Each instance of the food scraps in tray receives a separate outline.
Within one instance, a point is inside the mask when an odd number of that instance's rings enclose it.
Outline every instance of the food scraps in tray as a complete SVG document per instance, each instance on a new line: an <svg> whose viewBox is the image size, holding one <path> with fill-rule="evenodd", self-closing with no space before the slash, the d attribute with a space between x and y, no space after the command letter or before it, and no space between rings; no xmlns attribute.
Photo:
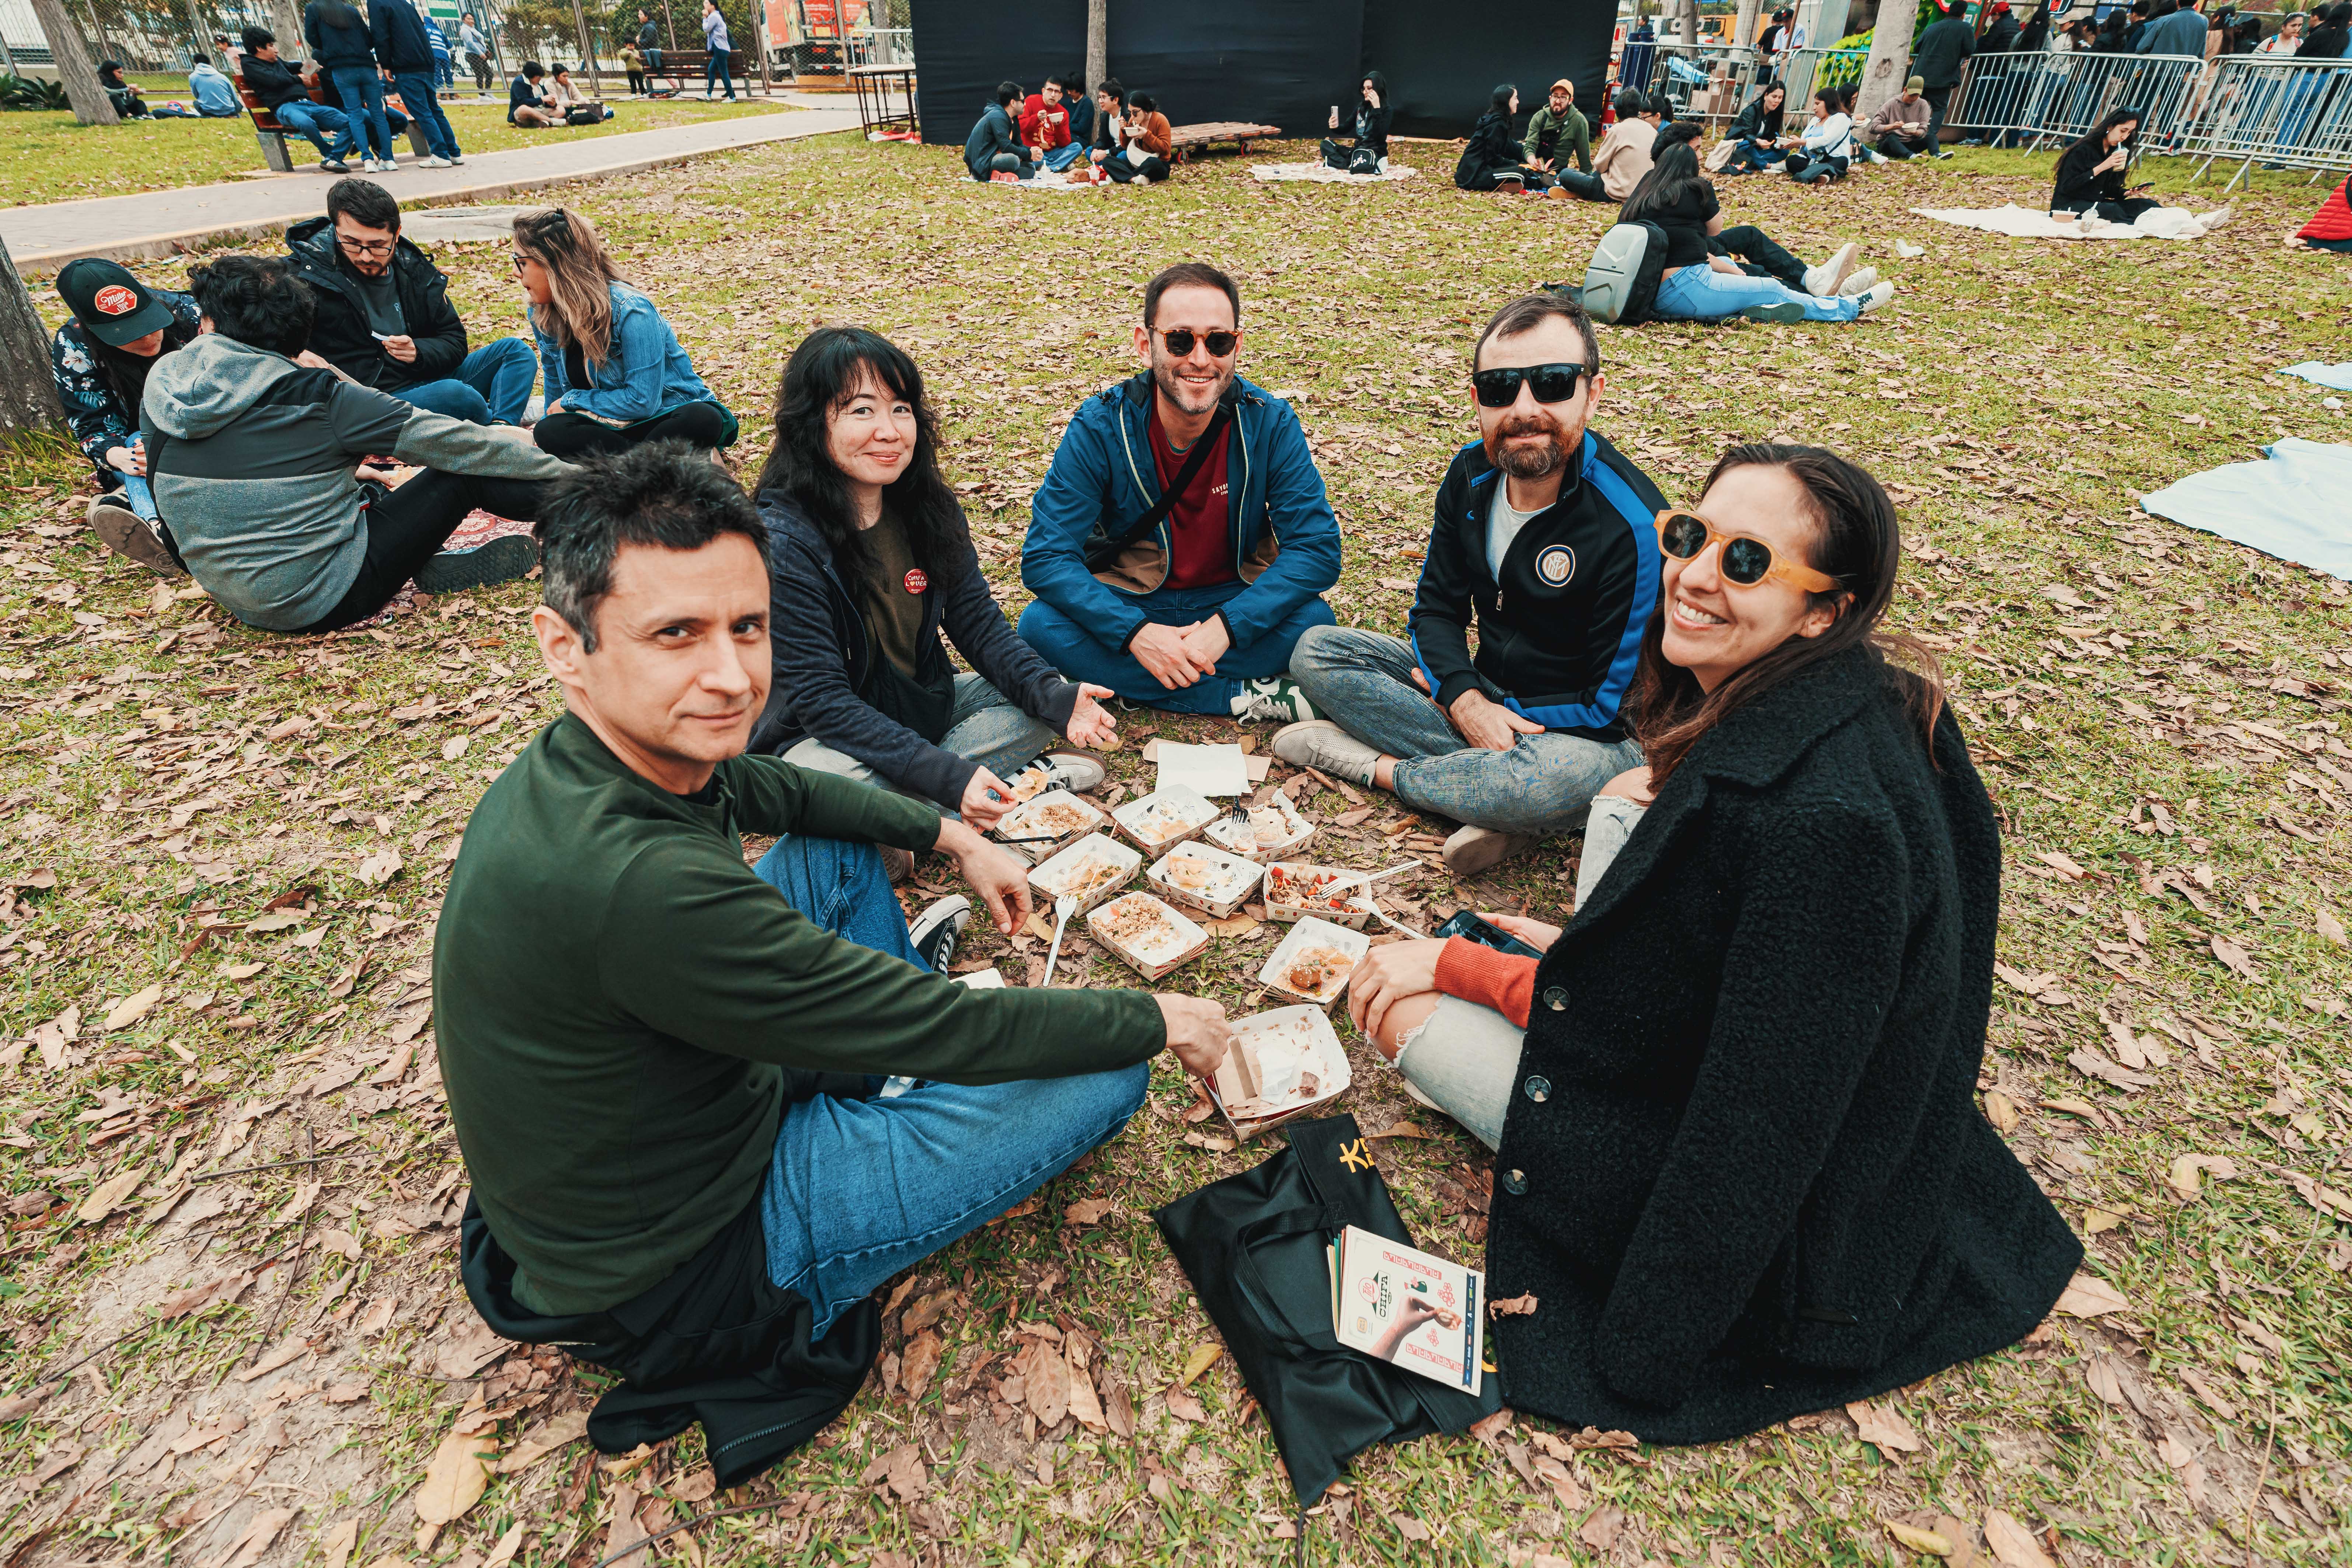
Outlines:
<svg viewBox="0 0 2352 1568"><path fill-rule="evenodd" d="M1173 785L1143 797L1114 811L1114 816L1131 837L1155 850L1194 831L1218 815L1219 807L1194 791Z"/></svg>
<svg viewBox="0 0 2352 1568"><path fill-rule="evenodd" d="M1287 845L1310 830L1311 825L1281 795L1276 795L1265 805L1248 808L1245 822L1237 822L1229 816L1211 825L1207 836L1223 847L1241 854Z"/></svg>
<svg viewBox="0 0 2352 1568"><path fill-rule="evenodd" d="M1056 876L1049 885L1041 878L1038 882L1056 897L1072 897L1084 903L1096 892L1124 880L1132 869L1109 859L1089 858L1072 868Z"/></svg>
<svg viewBox="0 0 2352 1568"><path fill-rule="evenodd" d="M1315 868L1297 868L1287 863L1277 863L1269 868L1266 885L1267 902L1291 907L1349 914L1360 913L1368 906L1362 874Z"/></svg>
<svg viewBox="0 0 2352 1568"><path fill-rule="evenodd" d="M1069 800L1047 800L1028 809L1020 818L1023 833L1049 834L1057 838L1095 827L1100 816L1087 807Z"/></svg>
<svg viewBox="0 0 2352 1568"><path fill-rule="evenodd" d="M1346 1065L1328 1019L1314 1008L1284 1008L1235 1021L1233 1050L1217 1078L1227 1116L1239 1124L1285 1115L1347 1088Z"/></svg>
<svg viewBox="0 0 2352 1568"><path fill-rule="evenodd" d="M1320 998L1335 992L1346 981L1356 962L1349 953L1339 948L1319 946L1303 949L1291 956L1285 976L1286 984L1297 992Z"/></svg>
<svg viewBox="0 0 2352 1568"><path fill-rule="evenodd" d="M1099 920L1101 933L1130 950L1140 952L1181 942L1181 935L1162 904L1147 894L1130 894L1105 906Z"/></svg>

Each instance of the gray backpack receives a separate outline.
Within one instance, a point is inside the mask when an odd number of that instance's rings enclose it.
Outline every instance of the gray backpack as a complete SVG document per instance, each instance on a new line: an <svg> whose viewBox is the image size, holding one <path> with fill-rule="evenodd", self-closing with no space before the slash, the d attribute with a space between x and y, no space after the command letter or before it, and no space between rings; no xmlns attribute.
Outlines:
<svg viewBox="0 0 2352 1568"><path fill-rule="evenodd" d="M1591 317L1612 324L1633 325L1653 319L1654 301L1664 271L1667 240L1663 229L1653 223L1637 221L1614 225L1601 237L1580 288L1574 291L1579 301Z"/></svg>

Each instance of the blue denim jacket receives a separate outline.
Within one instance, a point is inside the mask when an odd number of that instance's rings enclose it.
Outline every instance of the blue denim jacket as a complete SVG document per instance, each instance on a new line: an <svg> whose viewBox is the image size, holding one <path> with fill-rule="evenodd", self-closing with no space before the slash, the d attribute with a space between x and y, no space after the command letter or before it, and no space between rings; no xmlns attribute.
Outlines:
<svg viewBox="0 0 2352 1568"><path fill-rule="evenodd" d="M550 412L561 398L564 408L617 425L635 424L691 402L716 400L659 310L643 292L616 282L608 287L613 326L609 355L589 387L573 387L568 380L562 349L532 311L532 326Z"/></svg>

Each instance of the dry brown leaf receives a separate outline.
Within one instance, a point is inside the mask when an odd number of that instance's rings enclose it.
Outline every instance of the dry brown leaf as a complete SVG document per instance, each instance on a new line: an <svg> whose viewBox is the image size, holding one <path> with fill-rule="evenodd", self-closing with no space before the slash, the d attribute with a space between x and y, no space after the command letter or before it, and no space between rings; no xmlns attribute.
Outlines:
<svg viewBox="0 0 2352 1568"><path fill-rule="evenodd" d="M597 1560L608 1563L611 1568L646 1568L650 1554L641 1554L633 1550L652 1533L639 1521L637 1507L640 1495L634 1487L620 1483L612 1492L611 1523Z"/></svg>
<svg viewBox="0 0 2352 1568"><path fill-rule="evenodd" d="M1257 930L1260 922L1247 914L1237 913L1227 918L1205 920L1200 922L1202 929L1213 936L1223 938L1237 938L1244 937Z"/></svg>
<svg viewBox="0 0 2352 1568"><path fill-rule="evenodd" d="M2238 944L2227 941L2217 934L2210 939L2210 950L2218 960L2233 972L2249 980L2259 978L2258 973L2247 951Z"/></svg>
<svg viewBox="0 0 2352 1568"><path fill-rule="evenodd" d="M1590 1505L1590 1494L1571 1471L1559 1459L1548 1455L1538 1455L1533 1458L1532 1468L1536 1476L1554 1491L1563 1508L1572 1512L1580 1511Z"/></svg>
<svg viewBox="0 0 2352 1568"><path fill-rule="evenodd" d="M2056 1301L2053 1310L2085 1319L2128 1309L2129 1302L2114 1286L2099 1277L2086 1272L2078 1272Z"/></svg>
<svg viewBox="0 0 2352 1568"><path fill-rule="evenodd" d="M2057 1568L2032 1532L2008 1513L1993 1508L1987 1512L1983 1524L1988 1544L2000 1563L2010 1568Z"/></svg>
<svg viewBox="0 0 2352 1568"><path fill-rule="evenodd" d="M2086 1385L2105 1404L2119 1408L2127 1407L2128 1402L2120 1380L2116 1357L2106 1354L2092 1357L2084 1366L2084 1374Z"/></svg>
<svg viewBox="0 0 2352 1568"><path fill-rule="evenodd" d="M382 886L389 882L404 866L397 849L388 847L376 853L361 858L356 873L362 881L372 886Z"/></svg>
<svg viewBox="0 0 2352 1568"><path fill-rule="evenodd" d="M360 1521L355 1516L341 1521L318 1540L322 1557L321 1568L346 1568L356 1542Z"/></svg>
<svg viewBox="0 0 2352 1568"><path fill-rule="evenodd" d="M2123 1215L2095 1207L2086 1207L2083 1215L2082 1229L2086 1236L2095 1236L2115 1228L2123 1223Z"/></svg>
<svg viewBox="0 0 2352 1568"><path fill-rule="evenodd" d="M1999 1089L1986 1091L1984 1098L1984 1110L1988 1121L1997 1131L2005 1135L2013 1131L2019 1124L2020 1113L2014 1102Z"/></svg>
<svg viewBox="0 0 2352 1568"><path fill-rule="evenodd" d="M144 1180L147 1167L140 1163L121 1172L101 1184L91 1192L76 1214L79 1224L94 1224L101 1222L116 1208L127 1203Z"/></svg>
<svg viewBox="0 0 2352 1568"><path fill-rule="evenodd" d="M251 1568L274 1542L278 1534L293 1518L297 1510L291 1508L260 1510L253 1517L226 1555L212 1559L213 1568Z"/></svg>
<svg viewBox="0 0 2352 1568"><path fill-rule="evenodd" d="M1914 1552L1948 1558L1954 1554L1954 1543L1940 1533L1895 1521L1885 1521L1885 1528L1898 1543Z"/></svg>
<svg viewBox="0 0 2352 1568"><path fill-rule="evenodd" d="M217 971L222 978L232 981L240 981L250 978L267 967L267 961L225 964Z"/></svg>
<svg viewBox="0 0 2352 1568"><path fill-rule="evenodd" d="M1469 1435L1479 1441L1495 1441L1502 1432L1511 1426L1514 1412L1508 1407L1504 1407L1473 1424L1468 1429Z"/></svg>
<svg viewBox="0 0 2352 1568"><path fill-rule="evenodd" d="M1058 1348L1041 1340L1032 1340L1017 1361L1024 1381L1026 1403L1044 1429L1056 1426L1070 1410L1070 1370Z"/></svg>
<svg viewBox="0 0 2352 1568"><path fill-rule="evenodd" d="M299 1332L289 1337L263 1352L252 1365L243 1369L235 1374L236 1382L251 1382L288 1365L306 1353L310 1348L306 1340Z"/></svg>
<svg viewBox="0 0 2352 1568"><path fill-rule="evenodd" d="M925 1330L906 1345L900 1363L899 1380L909 1404L919 1402L940 1366L942 1355L942 1343L937 1333Z"/></svg>
<svg viewBox="0 0 2352 1568"><path fill-rule="evenodd" d="M2340 946L2352 942L2352 937L2347 937L2347 926L2325 905L2315 908L2315 924L2317 934L2327 941Z"/></svg>
<svg viewBox="0 0 2352 1568"><path fill-rule="evenodd" d="M101 1026L103 1031L111 1032L131 1026L145 1017L161 999L163 989L160 984L151 985L115 1003L105 1016Z"/></svg>
<svg viewBox="0 0 2352 1568"><path fill-rule="evenodd" d="M2231 1179L2239 1173L2234 1163L2226 1156L2192 1153L2177 1156L2168 1166L2167 1183L2184 1200L2196 1198L2200 1191L2201 1175L2209 1173L2216 1182Z"/></svg>
<svg viewBox="0 0 2352 1568"><path fill-rule="evenodd" d="M1905 1417L1891 1405L1876 1405L1864 1401L1848 1403L1845 1407L1848 1415L1855 1421L1861 1438L1883 1449L1909 1453L1922 1451L1925 1443Z"/></svg>
<svg viewBox="0 0 2352 1568"><path fill-rule="evenodd" d="M520 1472L585 1436L587 1417L584 1412L573 1411L556 1415L520 1442L497 1462L496 1472L502 1475Z"/></svg>
<svg viewBox="0 0 2352 1568"><path fill-rule="evenodd" d="M1496 1318L1517 1315L1530 1315L1536 1310L1538 1304L1537 1297L1530 1293L1513 1298L1489 1300L1489 1314Z"/></svg>
<svg viewBox="0 0 2352 1568"><path fill-rule="evenodd" d="M1626 1517L1623 1510L1612 1502L1601 1508L1578 1529L1578 1540L1595 1552L1607 1552L1612 1548L1623 1528Z"/></svg>
<svg viewBox="0 0 2352 1568"><path fill-rule="evenodd" d="M1431 1539L1431 1533L1426 1526L1417 1519L1405 1514L1392 1514L1386 1516L1391 1525L1400 1534L1415 1542L1425 1542Z"/></svg>
<svg viewBox="0 0 2352 1568"><path fill-rule="evenodd" d="M1081 1342L1074 1335L1066 1348L1067 1363L1067 1413L1083 1426L1095 1432L1108 1431L1108 1423L1078 1348Z"/></svg>
<svg viewBox="0 0 2352 1568"><path fill-rule="evenodd" d="M1188 1387L1213 1365L1224 1352L1224 1348L1221 1342L1203 1342L1196 1345L1189 1356L1175 1384L1178 1388Z"/></svg>
<svg viewBox="0 0 2352 1568"><path fill-rule="evenodd" d="M1117 1206L1115 1200L1106 1197L1088 1197L1066 1205L1064 1215L1066 1224L1076 1226L1097 1225L1105 1215L1114 1211Z"/></svg>
<svg viewBox="0 0 2352 1568"><path fill-rule="evenodd" d="M901 1321L902 1333L912 1336L938 1322L954 1301L957 1293L953 1288L946 1288L919 1298L906 1312Z"/></svg>
<svg viewBox="0 0 2352 1568"><path fill-rule="evenodd" d="M488 1555L480 1564L480 1568L508 1568L519 1552L525 1538L527 1527L523 1522L516 1521L495 1542Z"/></svg>
<svg viewBox="0 0 2352 1568"><path fill-rule="evenodd" d="M1200 1401L1180 1388L1172 1387L1164 1392L1163 1400L1170 1412L1189 1422L1199 1424L1207 1421L1206 1412Z"/></svg>
<svg viewBox="0 0 2352 1568"><path fill-rule="evenodd" d="M490 1460L497 1448L491 1433L453 1431L439 1444L412 1500L417 1519L427 1525L445 1525L461 1518L486 1494L490 1476ZM472 1425L470 1414L461 1414L457 1426Z"/></svg>
<svg viewBox="0 0 2352 1568"><path fill-rule="evenodd" d="M1433 1136L1411 1120L1402 1120L1384 1129L1368 1133L1367 1137L1376 1140L1397 1138L1418 1140L1429 1140Z"/></svg>

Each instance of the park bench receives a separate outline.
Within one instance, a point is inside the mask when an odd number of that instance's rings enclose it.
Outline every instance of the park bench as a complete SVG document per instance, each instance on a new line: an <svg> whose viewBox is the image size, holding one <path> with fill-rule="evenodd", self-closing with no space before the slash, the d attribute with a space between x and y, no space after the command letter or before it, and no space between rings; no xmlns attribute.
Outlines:
<svg viewBox="0 0 2352 1568"><path fill-rule="evenodd" d="M286 140L290 133L246 86L240 74L232 79L251 119L267 168L278 173L295 172ZM429 155L429 149L421 126L413 115L407 115L406 135L413 153L420 158ZM326 102L324 89L317 85L313 77L308 96L315 102Z"/></svg>
<svg viewBox="0 0 2352 1568"><path fill-rule="evenodd" d="M646 71L649 89L656 80L667 80L671 85L668 92L673 96L684 96L706 78L709 52L700 49L663 49L660 72ZM730 81L740 79L744 95L749 95L757 84L759 79L745 68L748 51L739 49L730 51L729 69Z"/></svg>
<svg viewBox="0 0 2352 1568"><path fill-rule="evenodd" d="M1279 127L1243 122L1203 122L1171 127L1170 162L1183 163L1192 151L1222 142L1235 142L1242 155L1247 155L1251 141L1280 137Z"/></svg>

